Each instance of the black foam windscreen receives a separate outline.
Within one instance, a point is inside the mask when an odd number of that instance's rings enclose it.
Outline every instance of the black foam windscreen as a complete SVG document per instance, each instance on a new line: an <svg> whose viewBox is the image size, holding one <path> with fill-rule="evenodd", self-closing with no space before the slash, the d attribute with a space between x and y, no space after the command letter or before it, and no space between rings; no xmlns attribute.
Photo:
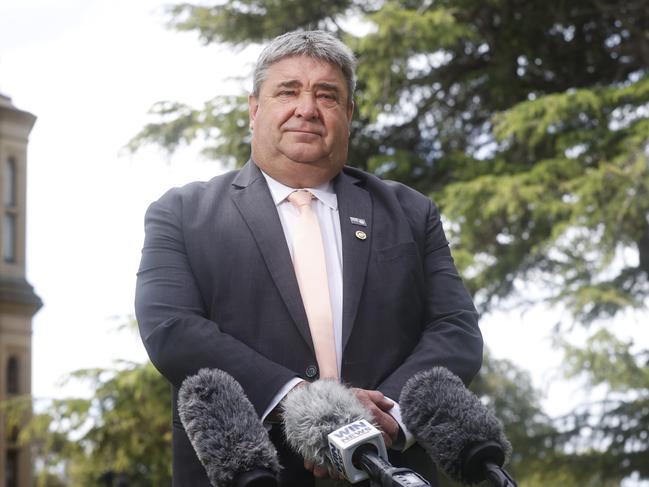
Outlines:
<svg viewBox="0 0 649 487"><path fill-rule="evenodd" d="M181 421L199 459L205 468L209 480L214 487L232 487L240 485L240 479L251 476L269 479L267 483L243 484L247 485L277 485L271 478L277 476L280 468L275 448L268 436L267 432L239 383L228 374L218 369L201 369L198 374L186 378L180 389L178 399L178 409Z"/></svg>
<svg viewBox="0 0 649 487"><path fill-rule="evenodd" d="M477 396L467 389L461 379L443 367L436 367L417 374L410 379L403 388L399 402L404 423L438 466L451 478L465 484L472 484L484 479L482 470L485 460L502 466L511 453L511 445L505 436L502 424Z"/></svg>

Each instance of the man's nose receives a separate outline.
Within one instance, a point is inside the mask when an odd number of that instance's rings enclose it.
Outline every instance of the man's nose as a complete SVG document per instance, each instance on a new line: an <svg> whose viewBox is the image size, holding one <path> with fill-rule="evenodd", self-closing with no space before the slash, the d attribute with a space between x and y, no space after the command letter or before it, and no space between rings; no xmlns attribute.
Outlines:
<svg viewBox="0 0 649 487"><path fill-rule="evenodd" d="M296 104L295 115L304 119L309 120L314 120L319 118L319 114L317 105L316 100L313 94L307 92L301 94L301 96L297 99Z"/></svg>

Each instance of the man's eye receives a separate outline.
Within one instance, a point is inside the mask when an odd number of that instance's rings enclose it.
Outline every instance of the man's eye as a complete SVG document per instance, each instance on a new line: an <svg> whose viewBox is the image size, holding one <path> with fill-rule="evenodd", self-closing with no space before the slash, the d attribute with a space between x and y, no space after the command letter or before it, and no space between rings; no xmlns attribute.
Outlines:
<svg viewBox="0 0 649 487"><path fill-rule="evenodd" d="M327 93L322 93L318 95L319 98L327 100L336 101L337 99L337 98L335 94Z"/></svg>
<svg viewBox="0 0 649 487"><path fill-rule="evenodd" d="M295 91L293 90L283 90L278 93L279 96L293 96L295 95Z"/></svg>

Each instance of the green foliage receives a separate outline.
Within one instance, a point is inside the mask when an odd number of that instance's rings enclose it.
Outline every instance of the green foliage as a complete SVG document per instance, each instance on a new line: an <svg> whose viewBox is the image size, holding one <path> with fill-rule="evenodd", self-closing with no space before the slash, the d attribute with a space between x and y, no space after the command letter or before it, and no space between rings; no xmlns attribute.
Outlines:
<svg viewBox="0 0 649 487"><path fill-rule="evenodd" d="M158 121L147 124L127 145L128 150L135 151L144 144L152 143L165 148L172 153L181 145L188 145L197 141L203 143L202 154L211 159L221 159L225 164L248 160L250 152L250 138L248 127L247 97L220 96L208 101L200 111L185 104L173 102L159 102L152 107L149 114L156 117Z"/></svg>
<svg viewBox="0 0 649 487"><path fill-rule="evenodd" d="M620 340L608 330L602 329L590 336L584 347L578 347L564 341L560 342L566 353L566 375L570 377L585 376L590 387L606 384L611 392L622 393L639 390L649 393L649 350L633 352L634 344L632 340Z"/></svg>
<svg viewBox="0 0 649 487"><path fill-rule="evenodd" d="M172 18L170 25L180 31L188 31L197 32L204 43L225 42L236 44L246 44L250 42L260 42L270 37L274 37L299 26L309 26L313 28L323 28L333 24L336 15L346 12L353 2L342 0L326 2L306 2L299 0L268 1L252 0L238 0L236 1L223 1L211 6L202 6L184 3L169 7Z"/></svg>
<svg viewBox="0 0 649 487"><path fill-rule="evenodd" d="M481 273L473 286L486 291L488 296L504 296L511 292L515 279L535 276L545 278L546 289L555 291L547 297L552 301L564 303L581 322L590 322L598 318L611 316L628 307L642 308L649 293L647 278L649 274L649 224L646 217L649 212L649 169L647 155L649 124L641 106L649 102L648 75L619 87L574 90L521 103L495 117L494 133L507 148L502 151L504 155L522 153L533 156L534 162L528 169L513 175L513 185L490 193L471 186L474 181L457 183L448 188L444 200L449 201L451 215L465 216L484 208L498 207L500 219L490 219L492 226L479 242L471 238L479 237L474 230L461 228L459 238L463 251L472 254L490 244L489 255L499 260ZM634 249L638 256L638 263L619 263L616 258L624 248ZM516 257L517 250L522 250L521 259L501 270L496 266L503 266L499 252ZM532 199L517 201L518 192L530 187L529 182L538 183ZM463 207L457 208L457 196L467 190L475 198ZM522 223L533 227L537 232L511 232L511 225ZM505 288L488 288L489 284L498 284L496 277L505 275ZM505 211L507 195L515 200L508 202L519 210L519 214ZM545 174L546 170L558 165L565 168ZM504 242L511 233L515 239Z"/></svg>
<svg viewBox="0 0 649 487"><path fill-rule="evenodd" d="M578 377L584 379L588 387L599 392L600 398L561 420L560 426L563 437L569 440L570 447L577 453L573 457L583 464L582 468L600 471L601 476L612 480L623 478L634 473L641 478L649 478L649 463L646 458L649 446L649 351L640 349L630 340L621 340L607 330L601 329L590 336L583 347L560 341L566 352L566 373L568 377Z"/></svg>
<svg viewBox="0 0 649 487"><path fill-rule="evenodd" d="M25 425L25 420L32 408L32 398L25 397L6 402L2 408L8 425L20 427L19 442L33 444L38 467L36 487L50 487L56 485L75 487L105 486L99 479L108 472L124 474L132 487L145 487L171 484L171 400L169 386L151 364L124 363L113 369L99 369L81 370L72 374L67 380L79 380L88 384L93 393L91 398L74 398L40 401L36 405L36 411Z"/></svg>
<svg viewBox="0 0 649 487"><path fill-rule="evenodd" d="M436 54L431 52L431 45L440 50L452 45L463 37L470 37L471 33L467 26L459 25L450 11L444 8L428 9L412 9L404 8L401 2L386 2L382 9L368 16L367 19L377 30L359 39L348 35L347 40L357 53L362 53L361 61L358 67L357 76L364 84L356 99L357 105L360 115L375 123L380 116L401 116L400 109L404 92L410 92L409 102L415 104L422 87L429 84L429 79L422 83L417 79L427 75L429 63L434 63Z"/></svg>

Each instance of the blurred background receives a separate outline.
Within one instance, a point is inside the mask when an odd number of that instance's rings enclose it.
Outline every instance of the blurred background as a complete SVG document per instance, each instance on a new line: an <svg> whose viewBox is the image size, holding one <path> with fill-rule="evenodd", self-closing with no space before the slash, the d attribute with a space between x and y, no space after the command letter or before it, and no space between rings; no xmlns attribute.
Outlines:
<svg viewBox="0 0 649 487"><path fill-rule="evenodd" d="M33 335L11 350L12 303L0 306L0 356L4 369L1 480L5 486L170 486L170 428L168 388L148 363L133 321L134 282L143 238L143 216L148 205L170 187L209 178L246 161L248 154L247 96L252 65L265 40L295 28L321 28L338 33L360 58L350 163L386 178L400 180L431 196L440 206L455 259L483 315L481 325L488 351L483 371L472 387L503 421L514 448L511 470L521 486L649 486L649 338L647 306L649 284L649 13L643 1L549 0L373 1L241 0L180 4L158 1L5 0L0 6L0 92L5 108L35 114L27 152L26 197L8 212L26 211L26 247L24 259L5 261L6 272L24 275L43 304L31 321ZM17 372L8 370L9 358L19 357ZM7 173L3 168L3 192L10 191ZM12 373L24 379L10 389Z"/></svg>

